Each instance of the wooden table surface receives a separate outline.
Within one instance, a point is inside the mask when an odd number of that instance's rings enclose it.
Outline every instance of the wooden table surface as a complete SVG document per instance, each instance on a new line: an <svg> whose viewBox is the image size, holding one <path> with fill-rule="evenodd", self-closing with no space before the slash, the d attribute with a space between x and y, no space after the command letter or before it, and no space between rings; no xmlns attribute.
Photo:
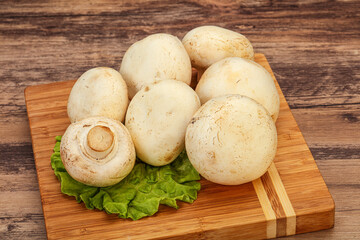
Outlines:
<svg viewBox="0 0 360 240"><path fill-rule="evenodd" d="M256 52L264 53L268 60L334 199L336 206L335 225L333 229L289 237L283 239L360 239L360 10L360 1L293 1L278 3L271 1L213 1L124 1L103 0L80 3L76 1L57 1L53 3L44 3L40 1L1 2L0 7L0 107L0 239L47 239L32 149L23 91L26 86L75 79L91 67L106 66L118 69L123 55L131 44L152 33L167 32L182 38L187 31L201 25L217 25L245 34L252 43Z"/></svg>

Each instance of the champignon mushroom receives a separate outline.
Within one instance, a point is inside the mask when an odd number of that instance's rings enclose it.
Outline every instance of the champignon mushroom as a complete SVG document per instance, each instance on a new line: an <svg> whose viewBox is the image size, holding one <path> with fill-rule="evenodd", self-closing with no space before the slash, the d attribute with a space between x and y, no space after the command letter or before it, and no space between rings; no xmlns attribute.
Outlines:
<svg viewBox="0 0 360 240"><path fill-rule="evenodd" d="M274 121L276 121L279 113L280 103L279 96L273 79L268 71L260 65L250 60L236 57L227 58L215 63L208 68L202 76L196 88L196 92L200 99L202 104L215 97L230 94L238 94L247 96L254 99L261 104L267 109Z"/></svg>
<svg viewBox="0 0 360 240"><path fill-rule="evenodd" d="M191 59L192 66L198 70L198 79L207 68L214 63L228 57L240 57L252 60L254 60L254 53L253 48L249 40L244 35L230 30L215 26L202 26L191 30L184 37L182 42Z"/></svg>
<svg viewBox="0 0 360 240"><path fill-rule="evenodd" d="M189 85L191 81L192 71L190 59L184 47L178 38L169 34L160 33L151 35L133 44L126 52L121 63L120 72L127 84L130 99L132 99L137 92L146 85L157 81L169 79L181 81Z"/></svg>
<svg viewBox="0 0 360 240"><path fill-rule="evenodd" d="M200 106L200 101L194 90L184 83L179 81L171 80L164 80L147 85L136 94L130 103L126 116L125 125L128 129L132 137L138 158L147 163L154 166L160 166L165 165L173 161L181 152L184 148L185 130L192 116Z"/></svg>
<svg viewBox="0 0 360 240"><path fill-rule="evenodd" d="M128 131L121 122L105 117L92 117L70 124L62 138L60 146L60 152L62 161L68 173L76 180L87 185L99 187L106 187L118 183L130 173L135 163L136 156L135 149Z"/></svg>
<svg viewBox="0 0 360 240"><path fill-rule="evenodd" d="M252 99L245 96L237 95L226 95L212 99L206 103L196 112L187 128L185 141L187 154L192 164L201 175L208 180L219 184L228 185L235 185L245 183L254 180L264 174L274 159L277 147L277 133L275 124L269 114L264 107Z"/></svg>
<svg viewBox="0 0 360 240"><path fill-rule="evenodd" d="M103 67L98 67L89 70L82 74L73 87L70 93L67 106L67 110L69 118L72 123L89 117L100 116L108 117L120 121L124 121L124 119L127 108L129 102L127 88L126 84L119 72L111 68Z"/></svg>

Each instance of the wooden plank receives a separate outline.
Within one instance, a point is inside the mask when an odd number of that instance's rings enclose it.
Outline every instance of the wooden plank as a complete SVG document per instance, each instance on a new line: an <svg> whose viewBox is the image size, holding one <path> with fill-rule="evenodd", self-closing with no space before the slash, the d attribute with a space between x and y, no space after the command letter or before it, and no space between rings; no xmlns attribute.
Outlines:
<svg viewBox="0 0 360 240"><path fill-rule="evenodd" d="M281 97L281 109L277 125L279 141L275 163L268 173L269 178L262 178L264 191L257 186L256 182L234 186L222 186L201 179L202 189L197 200L192 204L180 203L181 208L177 211L163 206L155 216L136 221L122 220L102 212L86 210L83 205L77 203L71 198L61 194L58 181L54 175L49 163L55 136L63 133L70 122L66 116L66 106L67 98L74 81L43 85L26 88L25 94L33 145L35 160L39 183L48 238L78 238L84 236L94 237L98 235L110 237L129 237L137 239L160 239L165 238L180 239L186 237L213 239L223 238L228 239L258 239L276 236L282 236L309 231L313 231L331 227L333 223L333 217L334 203L319 172L308 148L284 98L278 85L277 87ZM264 55L256 54L256 61L261 64L272 73ZM273 214L270 218L267 210L265 215L263 208L268 206L269 201L276 217L276 224L267 222L274 221ZM155 227L161 225L167 226L160 229ZM314 219L320 223L314 225ZM277 198L279 201L270 201ZM267 193L266 199L263 191ZM313 192L318 194L314 197ZM294 214L296 214L296 225Z"/></svg>
<svg viewBox="0 0 360 240"><path fill-rule="evenodd" d="M304 131L304 135L308 143L316 147L339 148L341 144L342 149L345 144L349 148L358 148L360 145L360 122L360 105L354 105L350 107L339 107L296 109L293 110L295 117L301 116L303 123L299 125L300 129ZM332 151L326 153L330 158L337 153ZM353 153L359 157L360 151L353 151ZM344 150L340 150L344 153Z"/></svg>

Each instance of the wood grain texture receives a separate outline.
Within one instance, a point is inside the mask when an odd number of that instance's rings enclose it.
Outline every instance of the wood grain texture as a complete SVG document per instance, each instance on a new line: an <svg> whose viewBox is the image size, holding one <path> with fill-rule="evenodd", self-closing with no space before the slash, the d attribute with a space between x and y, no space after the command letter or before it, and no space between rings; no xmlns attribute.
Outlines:
<svg viewBox="0 0 360 240"><path fill-rule="evenodd" d="M75 79L91 67L100 66L119 67L122 56L130 44L152 33L164 31L181 37L191 28L205 24L216 24L244 34L249 38L257 52L265 53L274 71L278 81L336 203L336 223L334 229L290 237L284 239L360 239L360 191L359 166L360 154L360 84L359 1L287 1L277 2L265 0L251 1L156 1L125 1L99 0L83 3L61 0L56 2L34 1L1 1L0 14L0 130L1 136L0 141L0 204L3 208L0 212L0 239L46 239L39 191L32 152L30 134L23 92L26 86L60 81L66 79Z"/></svg>
<svg viewBox="0 0 360 240"><path fill-rule="evenodd" d="M269 197L274 195L269 195L269 194L265 189L264 185L261 178L259 178L253 181L252 181L254 188L255 191L257 195L264 214L266 221L266 235L267 239L276 238L277 232L279 232L277 229L277 217L270 201Z"/></svg>
<svg viewBox="0 0 360 240"><path fill-rule="evenodd" d="M177 211L164 207L156 215L137 221L119 219L115 216L108 216L103 212L87 210L83 205L77 204L73 198L65 196L60 192L60 185L53 173L49 161L54 143L54 137L63 134L70 122L67 116L67 100L74 81L40 85L26 88L25 95L33 146L35 161L39 182L48 239L70 238L77 239L86 236L86 238L101 238L142 239L182 239L186 238L197 239L201 238L210 239L260 239L292 235L299 233L324 229L332 227L334 222L334 203L295 121L277 83L274 78L280 97L280 110L279 117L276 123L278 135L278 148L274 163L270 167L268 171L261 179L266 196L259 193L256 183L251 183L235 186L222 186L202 179L202 188L195 203L191 204L181 203L182 208ZM266 59L263 54L255 54L255 61L261 64L274 76ZM267 206L262 203L269 201L276 218L276 225L267 215L270 209L263 210ZM154 230L159 224L164 225L171 224L173 227Z"/></svg>

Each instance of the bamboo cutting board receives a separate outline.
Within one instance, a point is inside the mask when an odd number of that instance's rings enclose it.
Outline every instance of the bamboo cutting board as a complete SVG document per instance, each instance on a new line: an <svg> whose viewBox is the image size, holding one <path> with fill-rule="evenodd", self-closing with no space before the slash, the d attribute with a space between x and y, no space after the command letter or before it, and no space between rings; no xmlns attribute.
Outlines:
<svg viewBox="0 0 360 240"><path fill-rule="evenodd" d="M265 67L272 75L276 84L280 97L281 104L279 117L276 123L278 135L278 145L277 154L274 162L262 177L250 183L234 186L223 186L201 179L202 188L199 192L197 200L192 204L179 202L180 209L176 210L162 205L159 212L153 216L136 221L120 219L115 215L109 215L104 212L93 210L87 210L83 204L78 204L74 198L64 195L60 191L60 184L53 172L50 165L50 158L55 142L54 137L63 134L69 124L66 110L67 98L75 81L62 82L28 87L25 91L26 104L31 132L33 149L39 184L48 239L195 239L263 239L291 235L330 228L334 225L334 202L289 108L277 82L264 55L256 54L255 61Z"/></svg>

